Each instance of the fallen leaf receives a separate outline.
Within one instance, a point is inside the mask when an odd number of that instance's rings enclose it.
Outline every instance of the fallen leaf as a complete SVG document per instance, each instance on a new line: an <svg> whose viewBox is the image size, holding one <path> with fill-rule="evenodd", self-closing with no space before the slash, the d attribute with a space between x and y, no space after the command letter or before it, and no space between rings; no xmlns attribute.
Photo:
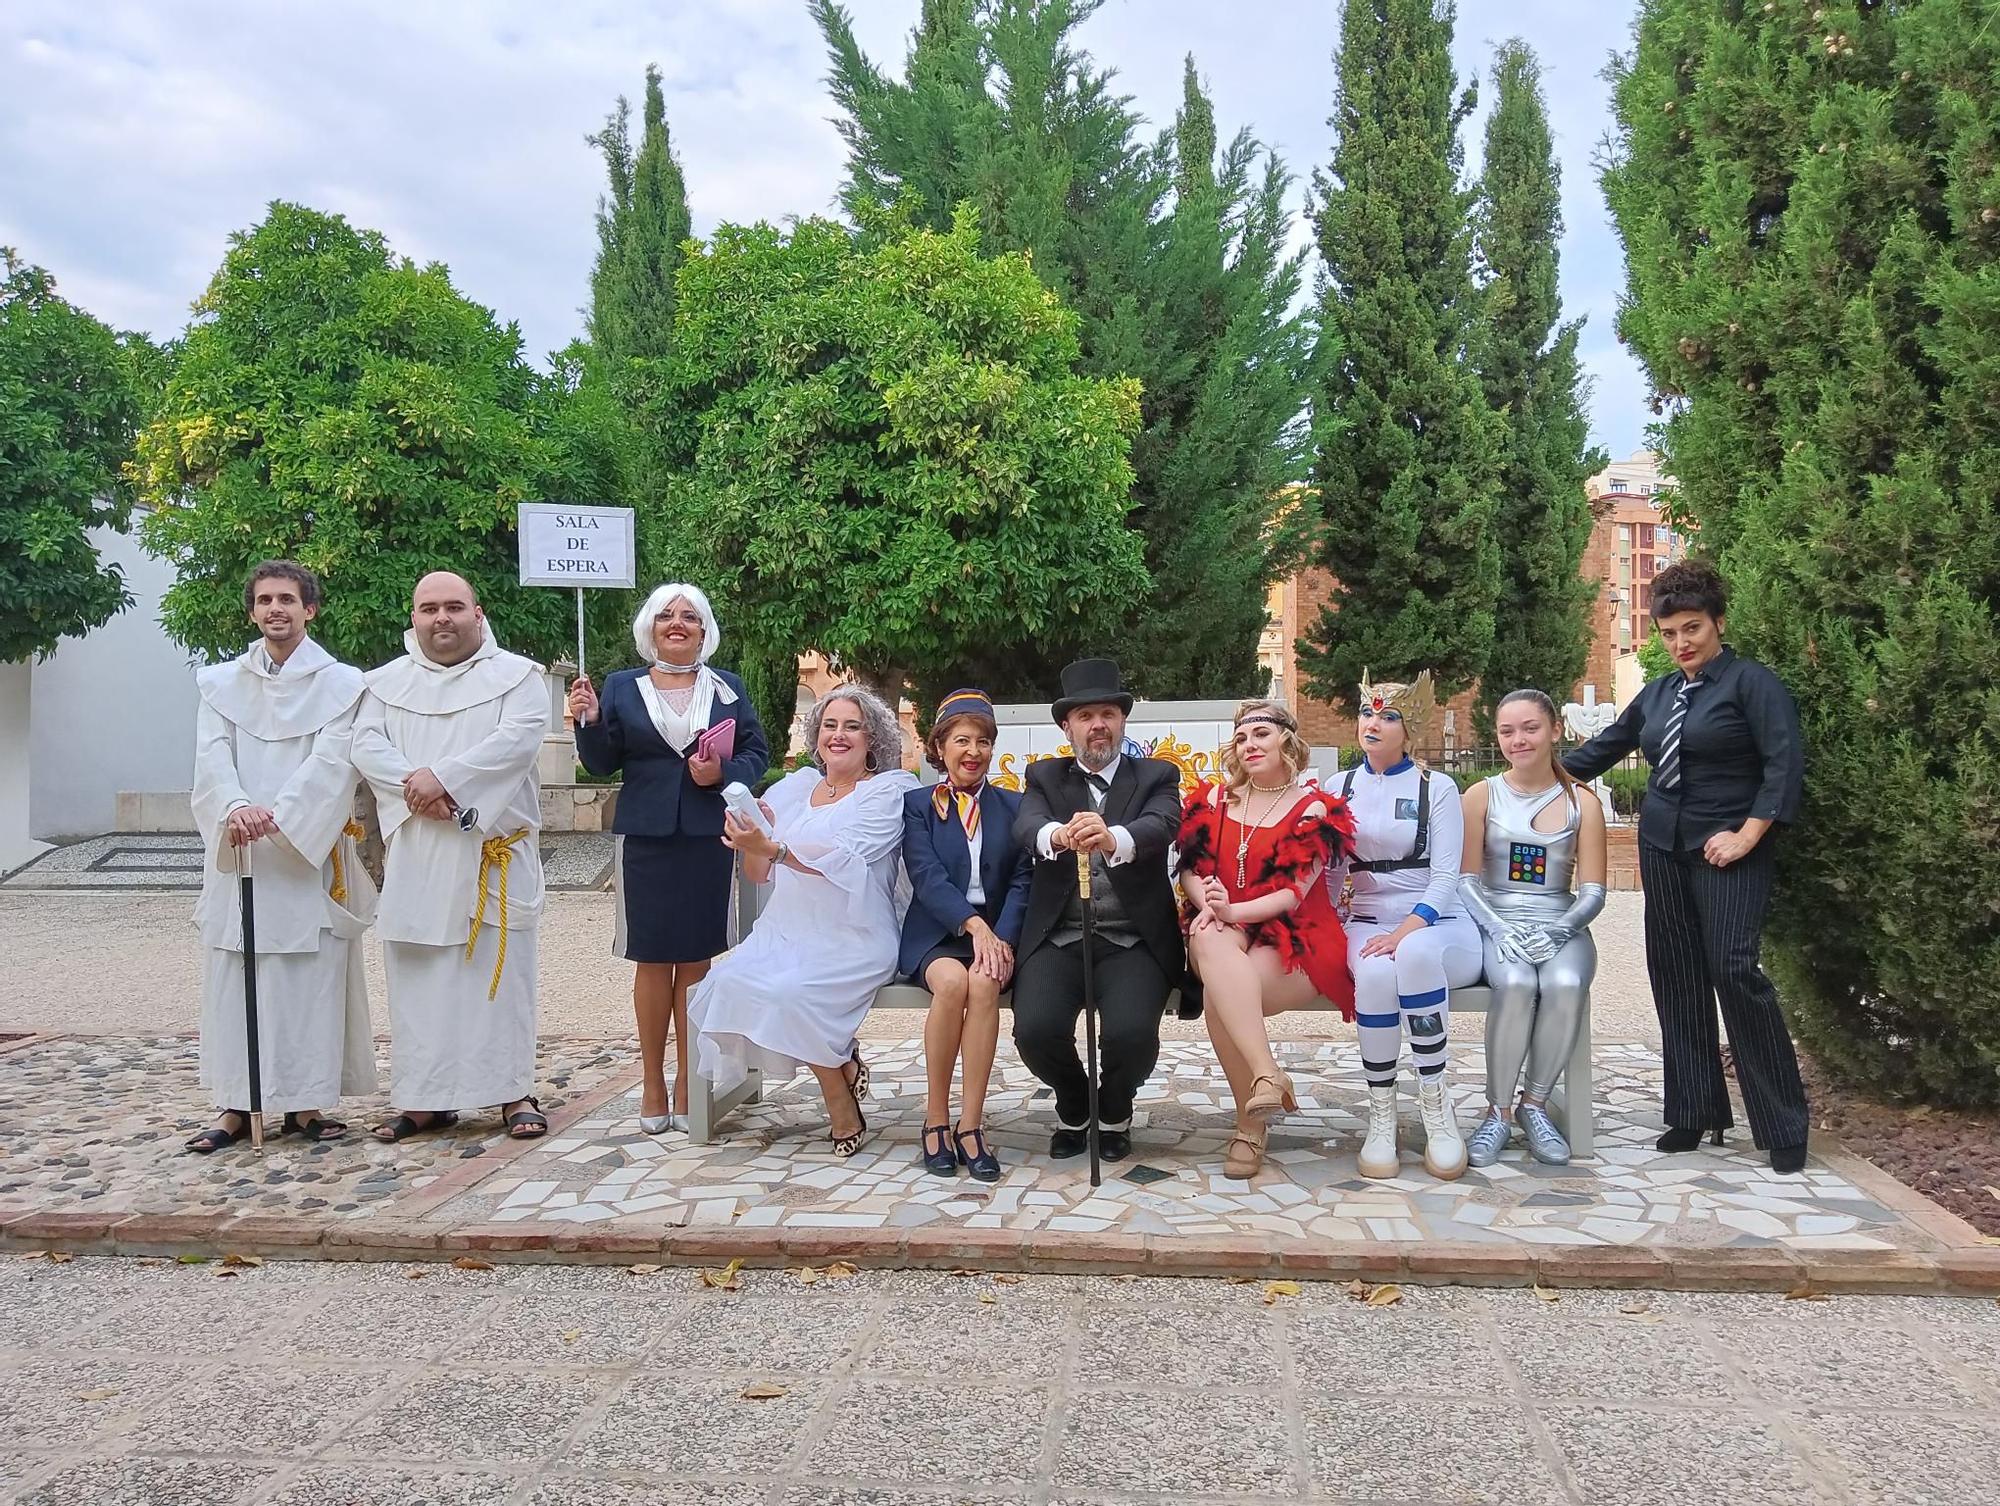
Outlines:
<svg viewBox="0 0 2000 1506"><path fill-rule="evenodd" d="M1830 1300L1829 1294L1814 1289L1809 1282L1803 1282L1786 1293L1785 1301L1825 1301Z"/></svg>
<svg viewBox="0 0 2000 1506"><path fill-rule="evenodd" d="M1620 1314L1630 1316L1638 1316L1648 1314L1651 1310L1648 1304L1643 1301L1633 1301L1622 1305L1617 1309Z"/></svg>
<svg viewBox="0 0 2000 1506"><path fill-rule="evenodd" d="M72 1252L62 1251L49 1251L46 1258L50 1264L63 1264L72 1262L76 1257Z"/></svg>
<svg viewBox="0 0 2000 1506"><path fill-rule="evenodd" d="M662 1265L651 1263L639 1263L628 1267L629 1273L637 1275L648 1275L656 1273L662 1269Z"/></svg>
<svg viewBox="0 0 2000 1506"><path fill-rule="evenodd" d="M1229 1284L1242 1285L1255 1284L1259 1278L1252 1275L1237 1274L1227 1277Z"/></svg>
<svg viewBox="0 0 2000 1506"><path fill-rule="evenodd" d="M265 1262L262 1257L233 1254L227 1254L222 1258L221 1265L226 1267L261 1268Z"/></svg>
<svg viewBox="0 0 2000 1506"><path fill-rule="evenodd" d="M1989 1245L2000 1246L2000 1236L1984 1235L1978 1236L1978 1242L1985 1245Z"/></svg>
<svg viewBox="0 0 2000 1506"><path fill-rule="evenodd" d="M703 1285L720 1290L735 1291L740 1289L738 1274L745 1263L740 1257L730 1261L726 1267L718 1271L705 1269L700 1272L700 1280Z"/></svg>
<svg viewBox="0 0 2000 1506"><path fill-rule="evenodd" d="M157 1267L170 1263L163 1257L140 1257L134 1263L139 1266Z"/></svg>
<svg viewBox="0 0 2000 1506"><path fill-rule="evenodd" d="M795 1278L803 1285L810 1285L819 1283L822 1278L821 1271L811 1266L802 1266L794 1271Z"/></svg>
<svg viewBox="0 0 2000 1506"><path fill-rule="evenodd" d="M87 1390L77 1393L78 1399L94 1402L109 1399L120 1394L117 1388L104 1387Z"/></svg>
<svg viewBox="0 0 2000 1506"><path fill-rule="evenodd" d="M984 1304L996 1304L998 1300L997 1296L991 1291L981 1292L979 1297L979 1301Z"/></svg>
<svg viewBox="0 0 2000 1506"><path fill-rule="evenodd" d="M739 1393L740 1399L751 1400L765 1400L782 1398L790 1394L787 1387L765 1383L757 1383L744 1387Z"/></svg>
<svg viewBox="0 0 2000 1506"><path fill-rule="evenodd" d="M466 1271L489 1271L495 1268L492 1262L474 1256L461 1256L454 1259L451 1263L454 1269Z"/></svg>
<svg viewBox="0 0 2000 1506"><path fill-rule="evenodd" d="M403 1273L406 1279L413 1280L425 1279L430 1272L424 1267L413 1267Z"/></svg>
<svg viewBox="0 0 2000 1506"><path fill-rule="evenodd" d="M1920 1120L1930 1117L1933 1112L1933 1106L1923 1103L1912 1108L1907 1112L1907 1118L1914 1120Z"/></svg>
<svg viewBox="0 0 2000 1506"><path fill-rule="evenodd" d="M1368 1295L1365 1301L1365 1305L1372 1308L1394 1305L1402 1299L1402 1289L1394 1284L1383 1284L1375 1287Z"/></svg>
<svg viewBox="0 0 2000 1506"><path fill-rule="evenodd" d="M581 1337L582 1330L578 1329L573 1329L563 1332L561 1336L562 1341L566 1343L573 1343Z"/></svg>
<svg viewBox="0 0 2000 1506"><path fill-rule="evenodd" d="M1017 1273L996 1273L992 1278L995 1284L1004 1285L1018 1285L1024 1280L1023 1276Z"/></svg>
<svg viewBox="0 0 2000 1506"><path fill-rule="evenodd" d="M1263 1305L1274 1305L1280 1296L1296 1296L1300 1294L1300 1285L1294 1280L1272 1280L1265 1283L1263 1289Z"/></svg>
<svg viewBox="0 0 2000 1506"><path fill-rule="evenodd" d="M1996 1201L2000 1201L2000 1188L1992 1185L1985 1185L1986 1192L1993 1197Z"/></svg>
<svg viewBox="0 0 2000 1506"><path fill-rule="evenodd" d="M36 1250L20 1253L15 1257L17 1261L27 1262L48 1259L51 1252L44 1250Z"/></svg>
<svg viewBox="0 0 2000 1506"><path fill-rule="evenodd" d="M234 1278L242 1274L239 1270L231 1268L219 1268L215 1270L214 1275L219 1279Z"/></svg>
<svg viewBox="0 0 2000 1506"><path fill-rule="evenodd" d="M1355 1279L1347 1283L1345 1289L1349 1296L1357 1300L1365 1299L1368 1289L1367 1284L1359 1279Z"/></svg>
<svg viewBox="0 0 2000 1506"><path fill-rule="evenodd" d="M1123 1283L1131 1283L1138 1279L1136 1273L1125 1272L1127 1273L1116 1273L1111 1278L1114 1282Z"/></svg>
<svg viewBox="0 0 2000 1506"><path fill-rule="evenodd" d="M829 1279L844 1279L858 1275L858 1267L848 1261L840 1260L831 1263L824 1268L824 1274Z"/></svg>
<svg viewBox="0 0 2000 1506"><path fill-rule="evenodd" d="M960 1278L973 1277L982 1274L978 1269L961 1267L948 1270L947 1275Z"/></svg>
<svg viewBox="0 0 2000 1506"><path fill-rule="evenodd" d="M176 1264L185 1265L199 1265L208 1263L210 1257L200 1254L184 1253L175 1257Z"/></svg>
<svg viewBox="0 0 2000 1506"><path fill-rule="evenodd" d="M1550 1290L1542 1288L1537 1285L1532 1287L1533 1295L1542 1302L1552 1304L1560 1301L1560 1294Z"/></svg>

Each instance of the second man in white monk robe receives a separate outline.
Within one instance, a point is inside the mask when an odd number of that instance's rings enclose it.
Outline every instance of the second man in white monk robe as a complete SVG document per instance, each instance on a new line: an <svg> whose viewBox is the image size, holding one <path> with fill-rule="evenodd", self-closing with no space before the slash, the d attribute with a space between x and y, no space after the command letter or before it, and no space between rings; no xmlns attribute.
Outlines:
<svg viewBox="0 0 2000 1506"><path fill-rule="evenodd" d="M252 876L257 967L261 1107L284 1114L284 1130L316 1140L336 1139L347 1127L327 1111L344 1095L373 1092L376 1080L360 939L373 912L374 891L354 849L355 770L350 760L351 728L364 685L361 671L337 661L307 635L322 598L314 573L290 561L267 561L253 569L244 604L260 638L240 657L200 670L192 806L207 856L195 920L207 953L200 1047L201 1082L221 1112L215 1123L186 1142L194 1153L209 1154L248 1135L250 1101L240 877Z"/></svg>
<svg viewBox="0 0 2000 1506"><path fill-rule="evenodd" d="M387 1142L454 1123L459 1109L497 1105L513 1138L541 1136L548 1126L532 1093L536 1040L536 932L544 901L536 756L550 725L550 696L538 665L497 645L470 584L457 575L436 571L416 585L406 655L372 672L355 726L354 761L376 792L387 853L380 917L392 1030L390 1098L398 1113L374 1132Z"/></svg>

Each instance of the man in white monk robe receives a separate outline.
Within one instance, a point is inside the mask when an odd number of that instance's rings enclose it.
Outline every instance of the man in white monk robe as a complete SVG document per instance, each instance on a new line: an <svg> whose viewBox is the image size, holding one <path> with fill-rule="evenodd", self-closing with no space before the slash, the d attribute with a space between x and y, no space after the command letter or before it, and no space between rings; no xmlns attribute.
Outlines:
<svg viewBox="0 0 2000 1506"><path fill-rule="evenodd" d="M550 723L549 694L538 664L497 646L471 584L455 574L434 571L416 584L405 656L371 672L355 727L353 759L376 793L387 858L378 925L384 951L392 1032L390 1097L396 1116L375 1128L376 1137L391 1142L456 1122L458 1109L498 1105L509 1135L520 1140L545 1134L548 1125L531 1093L536 1048L537 926L544 900L536 758Z"/></svg>
<svg viewBox="0 0 2000 1506"><path fill-rule="evenodd" d="M375 889L358 859L353 809L357 777L350 755L351 729L364 686L361 670L338 662L307 634L322 596L314 573L291 561L268 561L255 568L245 590L246 610L260 637L241 657L200 671L192 808L207 853L195 919L208 954L200 1042L201 1080L221 1115L186 1146L207 1155L248 1135L250 1103L240 876L249 873L253 884L262 1108L284 1113L284 1132L318 1140L337 1139L347 1126L326 1112L345 1094L369 1093L377 1086L360 941L374 910Z"/></svg>

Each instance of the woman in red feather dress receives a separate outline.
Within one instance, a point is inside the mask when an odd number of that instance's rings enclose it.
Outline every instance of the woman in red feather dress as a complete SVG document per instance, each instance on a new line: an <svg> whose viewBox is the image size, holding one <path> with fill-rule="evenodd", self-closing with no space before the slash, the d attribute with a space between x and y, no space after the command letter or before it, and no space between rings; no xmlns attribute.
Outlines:
<svg viewBox="0 0 2000 1506"><path fill-rule="evenodd" d="M1223 784L1200 784L1186 801L1177 843L1190 964L1203 985L1206 1025L1238 1107L1238 1122L1225 1153L1224 1175L1247 1180L1262 1164L1269 1120L1296 1106L1293 1084L1272 1055L1265 1018L1327 999L1349 1020L1354 1012L1345 936L1322 876L1327 866L1352 853L1353 820L1344 802L1323 792L1305 772L1310 753L1289 710L1275 702L1251 699L1238 708L1230 747L1222 754Z"/></svg>

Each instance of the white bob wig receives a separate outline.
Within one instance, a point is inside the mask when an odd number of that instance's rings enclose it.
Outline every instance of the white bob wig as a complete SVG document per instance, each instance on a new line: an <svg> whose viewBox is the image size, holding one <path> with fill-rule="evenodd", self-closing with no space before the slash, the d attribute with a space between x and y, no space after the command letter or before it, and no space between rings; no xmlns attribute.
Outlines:
<svg viewBox="0 0 2000 1506"><path fill-rule="evenodd" d="M704 631L698 661L704 663L720 648L721 636L712 607L705 593L696 586L683 583L668 583L659 586L651 592L633 619L633 640L640 659L649 665L660 662L656 651L653 628L655 619L673 600L686 600L701 616Z"/></svg>

